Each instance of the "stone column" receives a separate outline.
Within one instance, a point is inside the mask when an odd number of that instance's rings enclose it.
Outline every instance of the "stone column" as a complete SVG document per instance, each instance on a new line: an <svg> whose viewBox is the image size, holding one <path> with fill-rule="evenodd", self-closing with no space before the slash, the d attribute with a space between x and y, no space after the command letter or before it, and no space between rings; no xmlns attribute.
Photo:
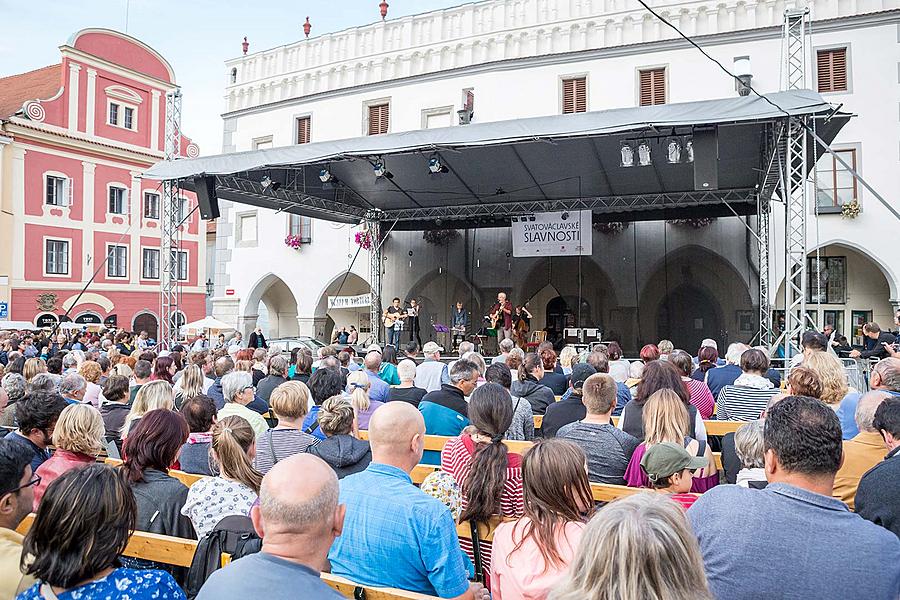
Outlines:
<svg viewBox="0 0 900 600"><path fill-rule="evenodd" d="M73 63L69 63L68 96L68 121L67 125L69 131L73 132L77 131L78 119L78 111L79 105L78 101L79 83L79 73L81 69L80 65Z"/></svg>
<svg viewBox="0 0 900 600"><path fill-rule="evenodd" d="M86 123L86 133L91 136L94 135L95 127L96 97L96 84L97 70L88 67L87 72Z"/></svg>
<svg viewBox="0 0 900 600"><path fill-rule="evenodd" d="M299 331L299 335L312 337L325 342L330 341L325 339L325 329L327 318L325 317L316 317L298 316L297 319Z"/></svg>

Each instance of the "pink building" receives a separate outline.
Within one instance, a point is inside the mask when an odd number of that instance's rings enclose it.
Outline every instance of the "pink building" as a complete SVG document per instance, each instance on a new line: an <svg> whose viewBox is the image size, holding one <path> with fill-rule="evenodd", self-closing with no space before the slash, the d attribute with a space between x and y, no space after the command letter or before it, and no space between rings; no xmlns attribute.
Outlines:
<svg viewBox="0 0 900 600"><path fill-rule="evenodd" d="M73 321L83 323L116 322L119 327L156 334L159 322L160 224L162 193L158 182L140 179L142 171L163 158L166 115L166 94L177 87L171 65L152 48L122 33L103 29L85 29L73 35L61 49L61 63L0 79L0 302L9 305L5 318L0 303L0 318L51 324L66 312ZM196 211L182 225L182 252L178 258L183 294L181 319L194 320L205 315L205 227ZM197 156L199 149L182 135L181 155ZM184 192L183 215L188 215L197 203L193 193ZM99 271L85 294L78 300L79 292L99 267Z"/></svg>

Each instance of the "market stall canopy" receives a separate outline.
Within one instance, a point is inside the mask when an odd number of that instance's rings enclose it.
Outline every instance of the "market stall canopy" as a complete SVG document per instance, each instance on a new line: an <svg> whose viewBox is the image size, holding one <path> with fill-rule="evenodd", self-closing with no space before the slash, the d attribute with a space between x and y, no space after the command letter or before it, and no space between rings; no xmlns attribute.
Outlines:
<svg viewBox="0 0 900 600"><path fill-rule="evenodd" d="M0 320L0 331L36 330L41 328L32 323L27 321L18 321Z"/></svg>
<svg viewBox="0 0 900 600"><path fill-rule="evenodd" d="M182 325L180 329L182 333L201 332L207 331L212 332L229 331L234 330L234 327L224 322L209 316L203 319Z"/></svg>
<svg viewBox="0 0 900 600"><path fill-rule="evenodd" d="M396 230L506 225L512 216L555 210L592 210L596 221L621 221L756 213L758 198L768 202L779 183L778 150L784 146L787 117L808 117L820 137L830 143L849 118L813 91L798 90L769 94L762 98L752 96L490 122L297 145L154 164L144 177L161 180L180 180L186 189L194 189L201 177L215 177L217 198L351 224L370 217L395 224ZM808 167L816 154L809 152ZM674 140L678 151L669 152Z"/></svg>

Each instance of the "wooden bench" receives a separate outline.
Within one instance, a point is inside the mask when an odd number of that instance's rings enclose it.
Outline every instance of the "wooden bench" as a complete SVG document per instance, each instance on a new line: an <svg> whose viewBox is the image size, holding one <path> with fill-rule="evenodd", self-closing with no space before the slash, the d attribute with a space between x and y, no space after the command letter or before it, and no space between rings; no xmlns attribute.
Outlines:
<svg viewBox="0 0 900 600"><path fill-rule="evenodd" d="M206 476L203 475L195 474L173 469L168 470L169 475L178 479L187 486L189 487ZM118 459L107 458L103 461L109 465L119 467L123 461Z"/></svg>
<svg viewBox="0 0 900 600"><path fill-rule="evenodd" d="M730 421L708 420L703 420L704 426L708 435L713 436L722 436L727 434L736 432L738 428L747 423L746 421ZM618 427L619 417L612 417L612 423Z"/></svg>
<svg viewBox="0 0 900 600"><path fill-rule="evenodd" d="M448 436L424 435L424 450L429 451L435 451L440 452L446 443L452 437ZM504 440L510 451L516 453L521 454L533 445L533 442L528 441L508 440ZM368 440L368 430L359 430L359 439Z"/></svg>

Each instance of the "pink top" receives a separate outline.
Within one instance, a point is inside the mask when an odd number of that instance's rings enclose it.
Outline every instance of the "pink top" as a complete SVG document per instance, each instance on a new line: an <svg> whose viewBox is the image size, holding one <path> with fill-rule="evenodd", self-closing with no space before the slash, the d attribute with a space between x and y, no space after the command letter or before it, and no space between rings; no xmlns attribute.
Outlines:
<svg viewBox="0 0 900 600"><path fill-rule="evenodd" d="M40 483L35 485L34 490L34 497L33 510L37 511L40 502L47 488L55 479L69 470L76 468L82 468L97 461L95 457L60 449L56 449L50 458L38 467L36 474L41 477Z"/></svg>
<svg viewBox="0 0 900 600"><path fill-rule="evenodd" d="M708 386L704 381L699 381L691 378L681 377L688 389L690 396L689 402L696 407L704 420L708 420L713 413L715 406L715 401Z"/></svg>
<svg viewBox="0 0 900 600"><path fill-rule="evenodd" d="M517 521L500 524L494 533L493 548L494 559L491 566L490 586L493 600L543 600L558 581L565 575L578 547L585 526L583 523L571 522L567 523L564 529L557 530L556 546L566 565L559 569L551 567L542 573L545 563L540 551L533 538L529 538L515 553L511 553L524 533L524 526L530 521L526 516ZM513 535L515 527L515 540Z"/></svg>
<svg viewBox="0 0 900 600"><path fill-rule="evenodd" d="M646 443L641 443L634 452L625 473L624 478L628 487L643 487L647 488L651 487L650 482L640 463L647 450ZM719 484L719 477L718 470L704 477L692 477L691 493L702 493ZM692 438L686 438L684 445L686 447Z"/></svg>

